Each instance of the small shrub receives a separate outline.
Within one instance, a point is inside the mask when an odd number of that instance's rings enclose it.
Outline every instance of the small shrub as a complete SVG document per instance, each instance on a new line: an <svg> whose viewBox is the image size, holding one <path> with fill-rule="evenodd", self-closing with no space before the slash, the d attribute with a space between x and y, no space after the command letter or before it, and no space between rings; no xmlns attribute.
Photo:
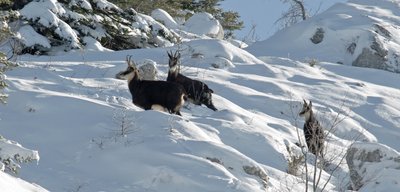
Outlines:
<svg viewBox="0 0 400 192"><path fill-rule="evenodd" d="M291 148L287 145L286 144L286 149L289 155L288 159L288 166L287 173L297 176L298 174L298 172L303 164L305 159L303 154L299 154L299 155L293 153Z"/></svg>
<svg viewBox="0 0 400 192"><path fill-rule="evenodd" d="M313 58L311 59L306 59L306 61L309 65L309 66L313 67L319 64L319 61L317 59Z"/></svg>

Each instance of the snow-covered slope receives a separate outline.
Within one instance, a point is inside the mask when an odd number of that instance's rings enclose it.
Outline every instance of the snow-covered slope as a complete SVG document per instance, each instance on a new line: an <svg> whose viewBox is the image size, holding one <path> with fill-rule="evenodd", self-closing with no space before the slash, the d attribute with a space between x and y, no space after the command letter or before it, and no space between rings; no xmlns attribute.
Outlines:
<svg viewBox="0 0 400 192"><path fill-rule="evenodd" d="M0 108L0 131L5 138L21 142L25 146L39 151L41 159L38 164L24 164L17 176L31 183L37 183L40 187L15 178L0 171L0 189L12 192L29 191L56 191L78 191L82 192L105 191L127 192L138 191L191 191L195 192L214 191L304 191L306 187L312 188L312 179L306 184L303 163L294 164L301 156L303 140L303 120L297 115L304 99L312 101L314 110L320 122L329 133L326 143L328 165L323 165L319 187L329 191L343 191L352 186L363 191L399 189L397 165L400 133L400 94L399 75L386 71L354 67L335 63L342 57L333 51L334 47L345 46L338 40L329 35L334 29L346 39L360 31L356 26L366 31L355 44L353 54L362 52L362 45L371 46L371 41L363 41L369 37L371 14L376 21L390 18L393 22L391 34L396 34L396 11L393 7L397 1L352 1L346 4L339 4L317 17L324 27L324 40L313 46L309 46L310 36L298 33L303 30L312 37L317 27L316 20L311 19L276 35L274 39L252 45L248 52L225 41L192 34L175 25L172 19L160 9L153 13L158 20L173 28L183 38L181 44L166 48L136 49L121 51L106 50L93 39L90 51L86 49L48 56L23 55L16 58L19 65L6 73L9 86L5 91L9 95L8 104ZM157 71L157 79L165 81L168 71L168 60L167 52L178 50L182 53L182 74L203 81L214 91L213 100L219 111L212 111L205 107L186 104L182 111L182 117L158 111L145 111L132 104L126 81L114 79L115 74L126 68L125 57L130 54L137 64L151 63ZM304 56L321 61L314 67L303 61ZM351 158L345 159L353 165L348 167L344 159L348 146L352 146ZM395 43L382 44L392 51L387 53L394 55ZM307 166L312 169L314 156L308 153ZM351 25L341 20L354 17L357 24ZM376 170L385 170L378 174L386 176L378 178L374 175ZM331 17L339 20L324 22L326 17ZM293 34L297 37L307 37L289 41ZM371 158L377 161L368 163L362 160ZM154 19L148 16L140 15L149 21ZM376 40L381 38L382 34L376 32ZM286 57L265 56L270 54ZM315 26L309 29L305 24ZM32 154L38 160L37 152ZM390 182L382 180L391 177ZM362 173L355 176L349 173ZM366 14L365 19L360 13Z"/></svg>
<svg viewBox="0 0 400 192"><path fill-rule="evenodd" d="M144 111L132 104L126 82L114 79L115 74L126 67L124 59L130 53L136 61L151 59L157 64L159 79L165 79L167 72L167 49L149 49L112 52L87 52L71 53L61 56L24 56L19 58L20 66L9 72L8 77L10 97L6 106L2 107L0 113L4 137L24 142L26 146L39 150L41 157L40 164L24 166L20 174L23 179L37 183L51 191L266 191L302 190L304 185L300 178L287 174L289 156L285 146L291 147L294 153L299 153L300 148L294 143L298 142L296 129L302 127L302 122L292 111L296 112L303 98L312 100L321 122L329 125L338 113L349 115L337 127L328 144L329 154L344 155L343 151L350 141L357 137L360 141L379 142L398 150L400 146L398 142L400 123L397 115L400 111L400 105L396 104L400 96L398 75L387 72L370 69L351 70L352 67L323 62L317 67L283 58L272 57L254 58L248 53L233 46L225 46L226 42L217 40L199 40L192 43L191 47L204 47L197 49L184 49L182 56L183 74L204 81L215 91L214 102L219 110L215 112L204 107L189 105L182 110L183 117L156 111ZM326 187L330 190L340 190L346 188L349 182L347 166L343 164ZM225 53L231 57L223 56L233 64L230 68L215 68L210 64L221 57L221 53ZM329 173L323 172L322 181L327 181Z"/></svg>
<svg viewBox="0 0 400 192"><path fill-rule="evenodd" d="M257 56L267 55L271 56L288 57L294 59L303 61L313 59L363 67L377 68L396 72L400 72L400 61L399 57L400 39L399 37L400 31L399 27L400 23L400 0L350 0L346 3L340 3L336 4L324 12L305 21L278 32L267 40L255 43L246 49Z"/></svg>
<svg viewBox="0 0 400 192"><path fill-rule="evenodd" d="M23 180L9 175L1 171L0 172L0 181L1 191L4 192L48 192L48 191L41 187L35 184L30 184Z"/></svg>

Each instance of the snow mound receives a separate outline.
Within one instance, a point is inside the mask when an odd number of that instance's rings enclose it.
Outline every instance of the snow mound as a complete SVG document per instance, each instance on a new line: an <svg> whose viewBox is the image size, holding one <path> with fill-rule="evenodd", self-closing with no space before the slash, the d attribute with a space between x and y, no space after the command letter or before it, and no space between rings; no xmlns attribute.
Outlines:
<svg viewBox="0 0 400 192"><path fill-rule="evenodd" d="M177 22L173 19L171 15L165 11L161 9L156 9L151 12L151 17L155 18L154 19L159 21L163 23L167 28L172 29L177 29L178 27L178 26Z"/></svg>
<svg viewBox="0 0 400 192"><path fill-rule="evenodd" d="M216 68L229 68L234 67L234 63L241 63L260 64L265 62L258 59L246 51L235 46L228 42L222 40L210 39L202 39L200 40L193 40L182 44L183 55L189 57L187 62L190 63L202 65L207 64L212 66Z"/></svg>
<svg viewBox="0 0 400 192"><path fill-rule="evenodd" d="M320 61L325 61L363 67L382 69L394 72L400 72L400 42L399 33L400 17L399 7L400 1L396 0L370 0L366 1L358 0L351 0L346 3L340 3L336 4L324 12L307 20L280 31L265 41L257 42L248 47L247 50L257 56L268 55L272 56L287 57L294 59L303 61L307 58L314 58Z"/></svg>
<svg viewBox="0 0 400 192"><path fill-rule="evenodd" d="M217 19L214 18L211 14L207 13L196 13L186 21L184 25L187 31L201 36L202 35L206 35L210 37L215 38L221 39L224 37L223 30L222 26Z"/></svg>

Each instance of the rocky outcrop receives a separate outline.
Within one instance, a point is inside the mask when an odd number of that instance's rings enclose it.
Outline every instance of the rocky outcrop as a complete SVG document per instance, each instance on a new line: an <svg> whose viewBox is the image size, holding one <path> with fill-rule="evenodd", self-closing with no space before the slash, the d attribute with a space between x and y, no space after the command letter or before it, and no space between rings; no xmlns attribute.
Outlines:
<svg viewBox="0 0 400 192"><path fill-rule="evenodd" d="M393 149L385 145L377 143L366 143L360 142L356 143L349 148L346 158L350 173L350 177L353 190L362 191L365 189L375 189L375 191L382 191L378 189L384 186L386 190L391 188L395 189L400 189L400 178L397 176L400 172L400 154Z"/></svg>

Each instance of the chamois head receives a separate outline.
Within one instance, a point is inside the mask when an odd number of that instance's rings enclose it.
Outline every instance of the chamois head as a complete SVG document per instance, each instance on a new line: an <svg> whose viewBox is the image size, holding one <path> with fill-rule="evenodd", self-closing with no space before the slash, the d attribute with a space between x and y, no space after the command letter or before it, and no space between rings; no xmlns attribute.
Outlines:
<svg viewBox="0 0 400 192"><path fill-rule="evenodd" d="M301 111L299 112L299 116L303 117L304 116L306 120L309 119L312 114L312 102L310 101L308 105L307 103L303 98L303 107Z"/></svg>
<svg viewBox="0 0 400 192"><path fill-rule="evenodd" d="M180 59L181 55L179 51L177 51L174 53L173 54L171 50L170 52L167 52L169 59L169 63L170 71L175 72L179 72Z"/></svg>
<svg viewBox="0 0 400 192"><path fill-rule="evenodd" d="M122 71L117 74L116 73L116 78L119 79L126 80L130 81L135 78L138 78L138 71L134 63L131 59L132 56L127 56L126 59L126 61L128 65L127 69L124 71Z"/></svg>

